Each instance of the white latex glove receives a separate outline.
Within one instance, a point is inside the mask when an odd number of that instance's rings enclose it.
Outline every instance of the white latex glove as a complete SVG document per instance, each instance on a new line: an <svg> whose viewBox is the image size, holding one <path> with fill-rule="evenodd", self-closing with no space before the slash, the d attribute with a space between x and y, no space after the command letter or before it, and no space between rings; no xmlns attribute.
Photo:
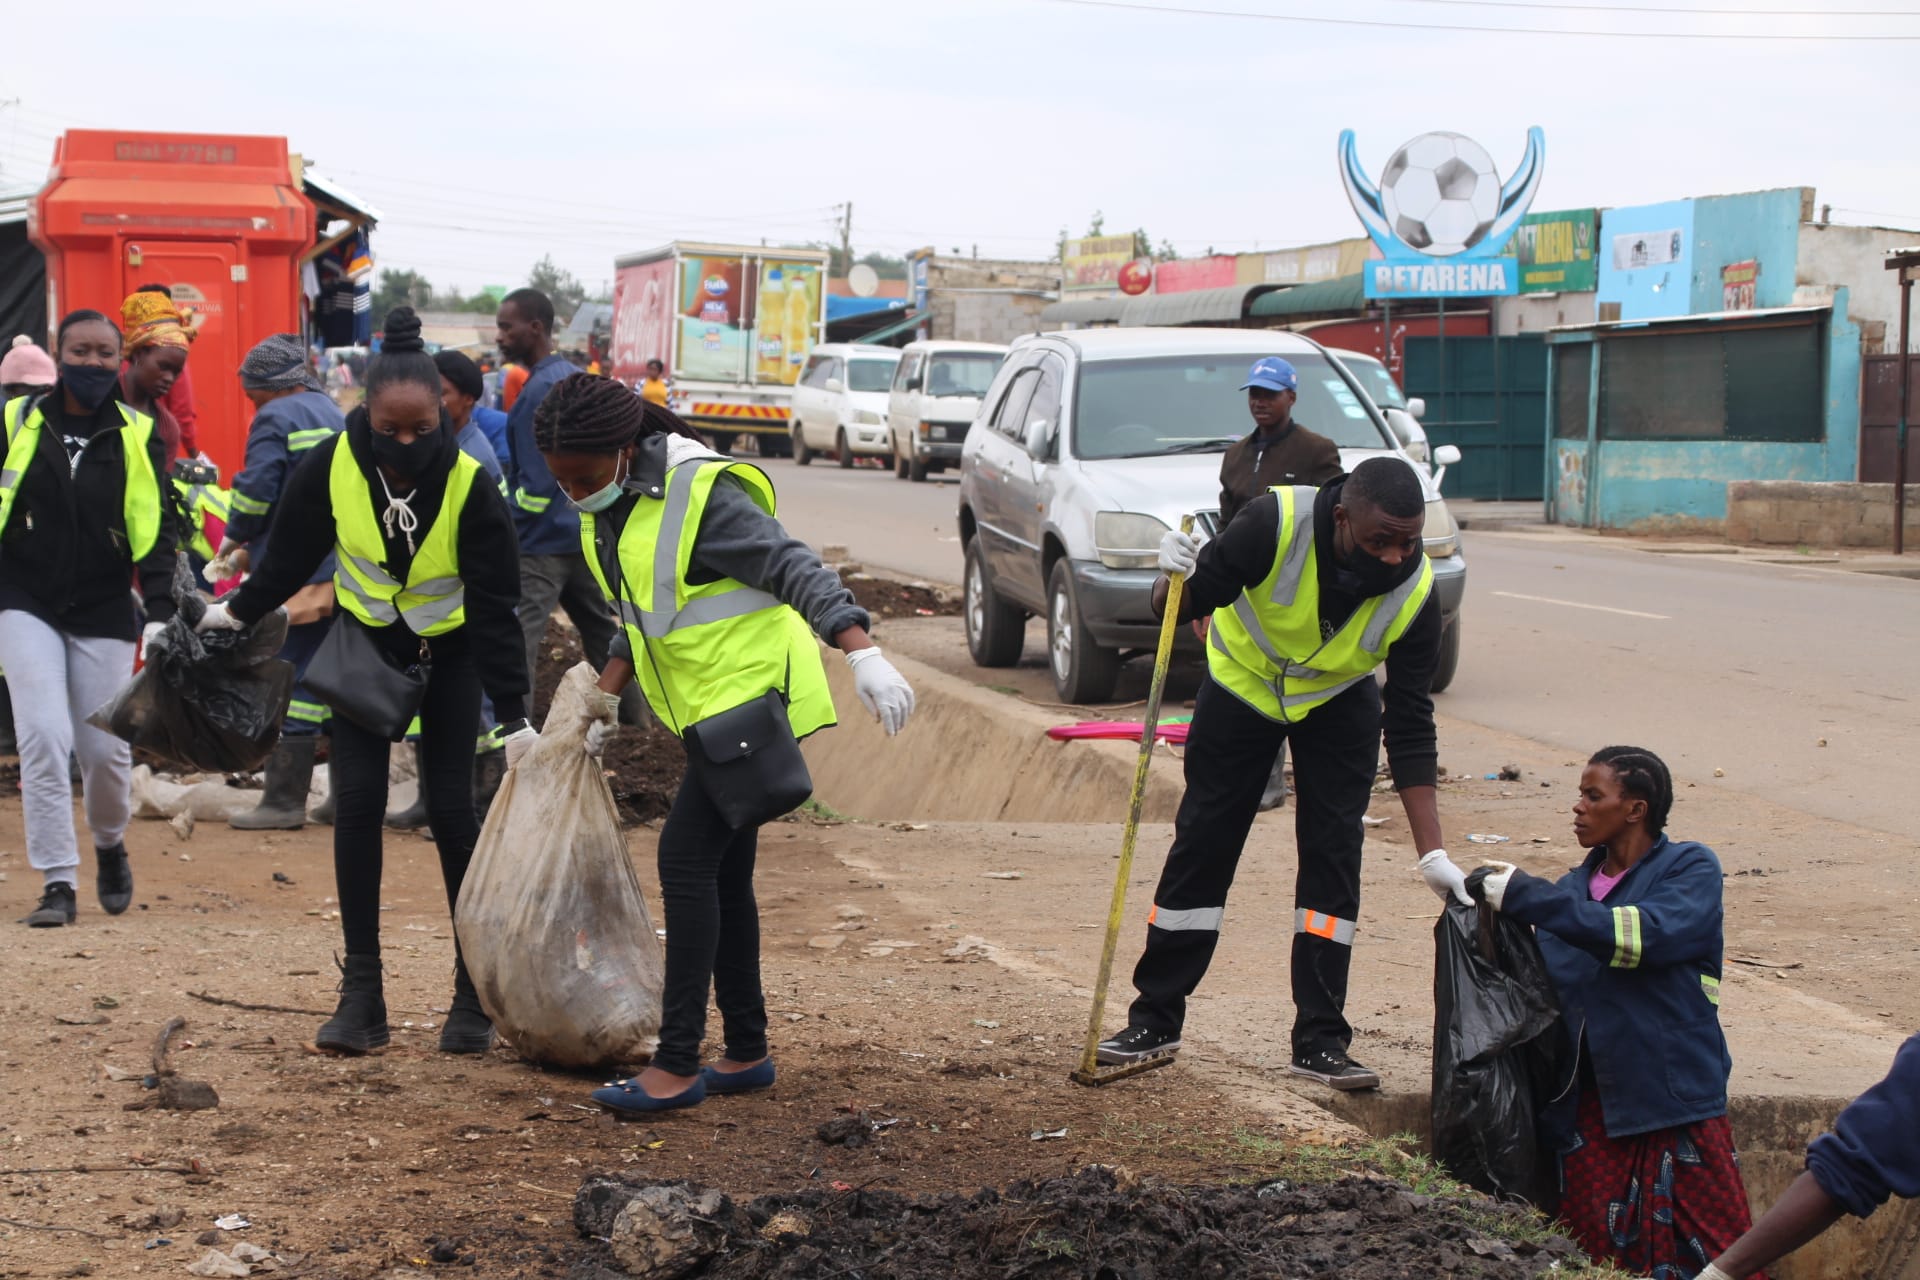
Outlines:
<svg viewBox="0 0 1920 1280"><path fill-rule="evenodd" d="M232 615L226 602L215 602L209 605L203 617L195 627L195 633L200 634L218 630L243 630L244 624Z"/></svg>
<svg viewBox="0 0 1920 1280"><path fill-rule="evenodd" d="M1175 529L1167 532L1161 540L1158 556L1158 566L1164 573L1185 575L1191 574L1197 566L1197 557L1201 542L1190 534Z"/></svg>
<svg viewBox="0 0 1920 1280"><path fill-rule="evenodd" d="M141 638L141 649L143 653L148 652L154 639L165 630L165 624L161 622L149 622L144 627Z"/></svg>
<svg viewBox="0 0 1920 1280"><path fill-rule="evenodd" d="M1450 896L1463 905L1474 905L1465 888L1465 875L1452 861L1443 849L1437 849L1424 854L1418 862L1418 869L1429 888L1444 900Z"/></svg>
<svg viewBox="0 0 1920 1280"><path fill-rule="evenodd" d="M915 705L915 695L910 685L891 663L886 660L877 646L847 652L846 661L854 673L857 694L864 707L876 717L889 736L897 735L906 725Z"/></svg>
<svg viewBox="0 0 1920 1280"><path fill-rule="evenodd" d="M1730 1275L1711 1263L1698 1274L1697 1280L1736 1280Z"/></svg>
<svg viewBox="0 0 1920 1280"><path fill-rule="evenodd" d="M508 770L514 768L539 739L538 731L529 726L519 729L504 738L504 748Z"/></svg>
<svg viewBox="0 0 1920 1280"><path fill-rule="evenodd" d="M596 689L588 696L587 705L588 724L583 747L588 755L598 758L603 755L606 743L617 732L620 695Z"/></svg>
<svg viewBox="0 0 1920 1280"><path fill-rule="evenodd" d="M204 576L208 582L221 582L245 574L250 567L250 554L245 546L223 546L217 555L209 561L204 571Z"/></svg>
<svg viewBox="0 0 1920 1280"><path fill-rule="evenodd" d="M595 720L588 725L584 741L584 748L587 754L596 758L603 756L607 741L616 733L618 727L617 722L608 722Z"/></svg>
<svg viewBox="0 0 1920 1280"><path fill-rule="evenodd" d="M1484 878L1480 883L1487 904L1497 911L1503 910L1504 895L1513 874L1517 868L1511 863L1496 861L1486 861L1481 866L1494 868L1493 872Z"/></svg>

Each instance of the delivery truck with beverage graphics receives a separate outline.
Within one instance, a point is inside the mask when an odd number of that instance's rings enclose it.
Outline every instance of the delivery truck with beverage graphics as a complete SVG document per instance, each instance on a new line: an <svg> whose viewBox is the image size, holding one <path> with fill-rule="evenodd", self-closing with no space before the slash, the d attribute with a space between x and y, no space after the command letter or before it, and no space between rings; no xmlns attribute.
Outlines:
<svg viewBox="0 0 1920 1280"><path fill-rule="evenodd" d="M740 436L752 436L762 456L789 456L792 389L824 329L829 254L824 250L678 241L615 260L612 365L614 376L638 387L650 359L662 360L669 378L670 408L708 435L715 447L728 453Z"/></svg>

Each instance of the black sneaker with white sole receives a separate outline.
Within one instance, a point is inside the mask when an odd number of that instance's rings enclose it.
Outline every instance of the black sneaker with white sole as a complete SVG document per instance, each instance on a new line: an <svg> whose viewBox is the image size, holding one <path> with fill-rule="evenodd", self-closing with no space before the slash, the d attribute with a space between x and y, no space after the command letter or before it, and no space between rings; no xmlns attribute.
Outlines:
<svg viewBox="0 0 1920 1280"><path fill-rule="evenodd" d="M1173 1056L1183 1045L1177 1033L1159 1031L1141 1026L1129 1026L1123 1031L1099 1044L1097 1048L1097 1062L1106 1065L1126 1065L1150 1059Z"/></svg>
<svg viewBox="0 0 1920 1280"><path fill-rule="evenodd" d="M1328 1049L1297 1055L1288 1068L1291 1074L1315 1079L1339 1091L1352 1091L1377 1089L1381 1082L1378 1074L1353 1061L1342 1051Z"/></svg>
<svg viewBox="0 0 1920 1280"><path fill-rule="evenodd" d="M23 918L21 923L37 928L58 927L74 924L77 914L76 894L74 886L63 882L53 882L45 885L42 897L36 909Z"/></svg>

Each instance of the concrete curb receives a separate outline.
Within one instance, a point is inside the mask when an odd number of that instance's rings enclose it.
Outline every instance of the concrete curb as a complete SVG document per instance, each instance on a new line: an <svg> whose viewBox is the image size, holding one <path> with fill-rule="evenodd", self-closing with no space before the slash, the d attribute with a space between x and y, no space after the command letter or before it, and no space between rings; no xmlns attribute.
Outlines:
<svg viewBox="0 0 1920 1280"><path fill-rule="evenodd" d="M1138 753L1137 744L1120 741L1057 742L1046 737L1047 728L1085 718L1067 710L1051 711L944 673L894 651L888 657L915 688L917 708L907 729L890 741L858 702L851 671L837 652L824 655L840 724L807 740L805 752L819 799L837 811L869 820L1063 822L1124 822ZM1172 822L1184 787L1179 762L1165 746L1159 748L1149 777L1143 822Z"/></svg>

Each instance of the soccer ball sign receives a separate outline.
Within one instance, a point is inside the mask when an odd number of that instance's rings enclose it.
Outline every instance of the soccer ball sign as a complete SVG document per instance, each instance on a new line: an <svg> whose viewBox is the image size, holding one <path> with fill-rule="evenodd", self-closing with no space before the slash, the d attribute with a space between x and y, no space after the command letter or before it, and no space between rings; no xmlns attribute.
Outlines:
<svg viewBox="0 0 1920 1280"><path fill-rule="evenodd" d="M1383 211L1397 237L1410 248L1432 256L1458 255L1482 241L1494 223L1500 205L1500 180L1490 156L1477 142L1453 132L1430 132L1414 139L1394 152L1382 174L1380 192Z"/></svg>

